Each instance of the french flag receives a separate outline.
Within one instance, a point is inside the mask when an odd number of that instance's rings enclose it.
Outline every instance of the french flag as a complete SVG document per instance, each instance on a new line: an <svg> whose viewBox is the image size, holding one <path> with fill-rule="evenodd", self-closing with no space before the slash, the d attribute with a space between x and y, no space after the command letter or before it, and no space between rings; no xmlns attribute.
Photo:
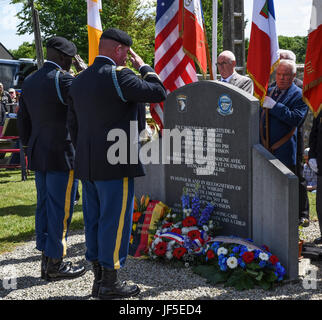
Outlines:
<svg viewBox="0 0 322 320"><path fill-rule="evenodd" d="M260 101L262 106L267 91L270 75L274 70L279 62L279 56L278 52L279 48L276 30L276 23L274 5L273 0L257 0L253 2L253 10L251 31L247 62L247 72L254 82L254 94Z"/></svg>

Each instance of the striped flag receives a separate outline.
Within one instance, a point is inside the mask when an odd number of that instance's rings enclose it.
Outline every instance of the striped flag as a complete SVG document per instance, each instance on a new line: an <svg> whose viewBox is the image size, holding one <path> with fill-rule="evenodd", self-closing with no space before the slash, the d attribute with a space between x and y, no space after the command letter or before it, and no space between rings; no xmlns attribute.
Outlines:
<svg viewBox="0 0 322 320"><path fill-rule="evenodd" d="M199 64L202 70L207 70L205 55L205 41L202 22L202 13L200 0L185 1L181 0L157 0L157 7L155 33L155 70L159 75L168 93L169 93L180 87L193 82L198 81L194 60ZM151 105L151 115L162 130L163 127L163 103Z"/></svg>
<svg viewBox="0 0 322 320"><path fill-rule="evenodd" d="M253 10L251 31L247 61L247 72L254 82L254 94L260 101L262 106L267 91L270 75L273 72L279 61L278 47L278 40L276 30L274 4L273 0L257 0L253 2Z"/></svg>
<svg viewBox="0 0 322 320"><path fill-rule="evenodd" d="M311 16L310 28L308 36L308 41L307 45L305 65L304 69L303 88L303 99L310 108L316 117L320 111L322 107L322 67L321 63L322 55L322 4L321 0L313 0Z"/></svg>
<svg viewBox="0 0 322 320"><path fill-rule="evenodd" d="M102 8L101 0L87 0L87 24L88 32L89 54L89 65L91 65L98 54L98 50L99 42L102 32L102 28L100 16L100 11Z"/></svg>

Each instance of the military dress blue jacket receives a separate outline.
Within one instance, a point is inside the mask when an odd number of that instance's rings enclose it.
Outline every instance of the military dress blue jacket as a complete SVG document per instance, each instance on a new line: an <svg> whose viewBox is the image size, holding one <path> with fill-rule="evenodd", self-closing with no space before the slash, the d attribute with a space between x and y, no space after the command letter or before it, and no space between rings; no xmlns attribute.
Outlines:
<svg viewBox="0 0 322 320"><path fill-rule="evenodd" d="M142 79L137 76L131 69L117 66L115 74L119 88L119 93L113 80L112 70L113 62L106 57L98 56L90 67L80 73L75 79L70 89L69 112L68 121L72 139L76 148L75 161L75 177L85 180L111 180L144 175L144 169L139 159L133 157L133 150L138 151L138 130L131 133L130 122L140 121L139 111L143 103L162 102L166 97L166 91L160 79L151 67L146 65L140 68ZM121 163L112 163L108 158L108 153L118 140L118 136L112 141L107 141L107 136L113 129L122 130L126 139L126 144L122 146L120 152L127 155L125 161Z"/></svg>
<svg viewBox="0 0 322 320"><path fill-rule="evenodd" d="M27 146L28 161L28 165L31 170L46 171L68 171L73 169L73 165L75 152L70 136L67 125L67 116L68 106L62 103L58 94L55 83L55 79L58 68L56 64L49 62L45 62L42 68L37 71L26 78L23 83L21 96L19 100L18 121L18 127L19 133L23 146ZM61 70L59 77L59 87L61 96L64 102L67 101L68 91L74 79L68 72Z"/></svg>
<svg viewBox="0 0 322 320"><path fill-rule="evenodd" d="M296 129L292 137L273 152L274 156L287 166L294 166L296 163L297 133L297 129L303 122L308 111L308 106L302 101L302 90L293 83L281 96L273 108L269 110L269 140L270 146L277 142L285 136L295 128ZM266 125L265 116L261 119L263 126L264 137L266 138ZM268 89L267 95L270 95L271 91L275 89L274 87Z"/></svg>

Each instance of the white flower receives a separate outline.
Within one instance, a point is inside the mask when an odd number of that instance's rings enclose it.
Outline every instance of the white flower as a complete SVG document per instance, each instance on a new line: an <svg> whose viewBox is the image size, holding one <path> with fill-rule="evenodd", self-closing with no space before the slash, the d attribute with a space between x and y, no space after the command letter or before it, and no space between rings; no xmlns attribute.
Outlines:
<svg viewBox="0 0 322 320"><path fill-rule="evenodd" d="M213 224L209 224L209 229L213 229L214 227L214 225Z"/></svg>
<svg viewBox="0 0 322 320"><path fill-rule="evenodd" d="M166 217L168 218L172 217L171 216L170 212L169 215L168 213Z"/></svg>
<svg viewBox="0 0 322 320"><path fill-rule="evenodd" d="M167 259L171 260L173 257L172 251L167 251L165 255Z"/></svg>
<svg viewBox="0 0 322 320"><path fill-rule="evenodd" d="M209 229L206 225L203 225L203 229L206 233Z"/></svg>
<svg viewBox="0 0 322 320"><path fill-rule="evenodd" d="M227 264L230 269L233 269L237 267L238 266L238 262L237 258L232 256L233 257L229 257L227 260Z"/></svg>
<svg viewBox="0 0 322 320"><path fill-rule="evenodd" d="M187 227L183 227L181 230L183 235L189 234L187 233L191 230Z"/></svg>
<svg viewBox="0 0 322 320"><path fill-rule="evenodd" d="M262 251L259 255L259 258L262 260L267 261L269 258L268 254L267 254L263 252Z"/></svg>
<svg viewBox="0 0 322 320"><path fill-rule="evenodd" d="M172 218L175 218L176 216L176 214L172 214Z"/></svg>
<svg viewBox="0 0 322 320"><path fill-rule="evenodd" d="M218 257L220 254L226 255L228 252L228 250L226 248L222 247L221 247L219 248L218 248L217 253Z"/></svg>

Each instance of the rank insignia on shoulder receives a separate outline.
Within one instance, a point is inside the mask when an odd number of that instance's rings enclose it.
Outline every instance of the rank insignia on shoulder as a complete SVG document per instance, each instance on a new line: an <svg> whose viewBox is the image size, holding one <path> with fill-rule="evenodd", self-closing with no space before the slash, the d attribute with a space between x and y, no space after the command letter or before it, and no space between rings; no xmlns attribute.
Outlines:
<svg viewBox="0 0 322 320"><path fill-rule="evenodd" d="M116 69L116 71L122 71L124 69L128 67L123 66L117 66Z"/></svg>
<svg viewBox="0 0 322 320"><path fill-rule="evenodd" d="M61 69L57 67L56 70L61 72L61 73L65 74L67 71L63 69Z"/></svg>
<svg viewBox="0 0 322 320"><path fill-rule="evenodd" d="M153 76L157 78L157 80L158 78L160 82L161 80L158 74L154 72L147 72L143 77L144 81L148 76Z"/></svg>

